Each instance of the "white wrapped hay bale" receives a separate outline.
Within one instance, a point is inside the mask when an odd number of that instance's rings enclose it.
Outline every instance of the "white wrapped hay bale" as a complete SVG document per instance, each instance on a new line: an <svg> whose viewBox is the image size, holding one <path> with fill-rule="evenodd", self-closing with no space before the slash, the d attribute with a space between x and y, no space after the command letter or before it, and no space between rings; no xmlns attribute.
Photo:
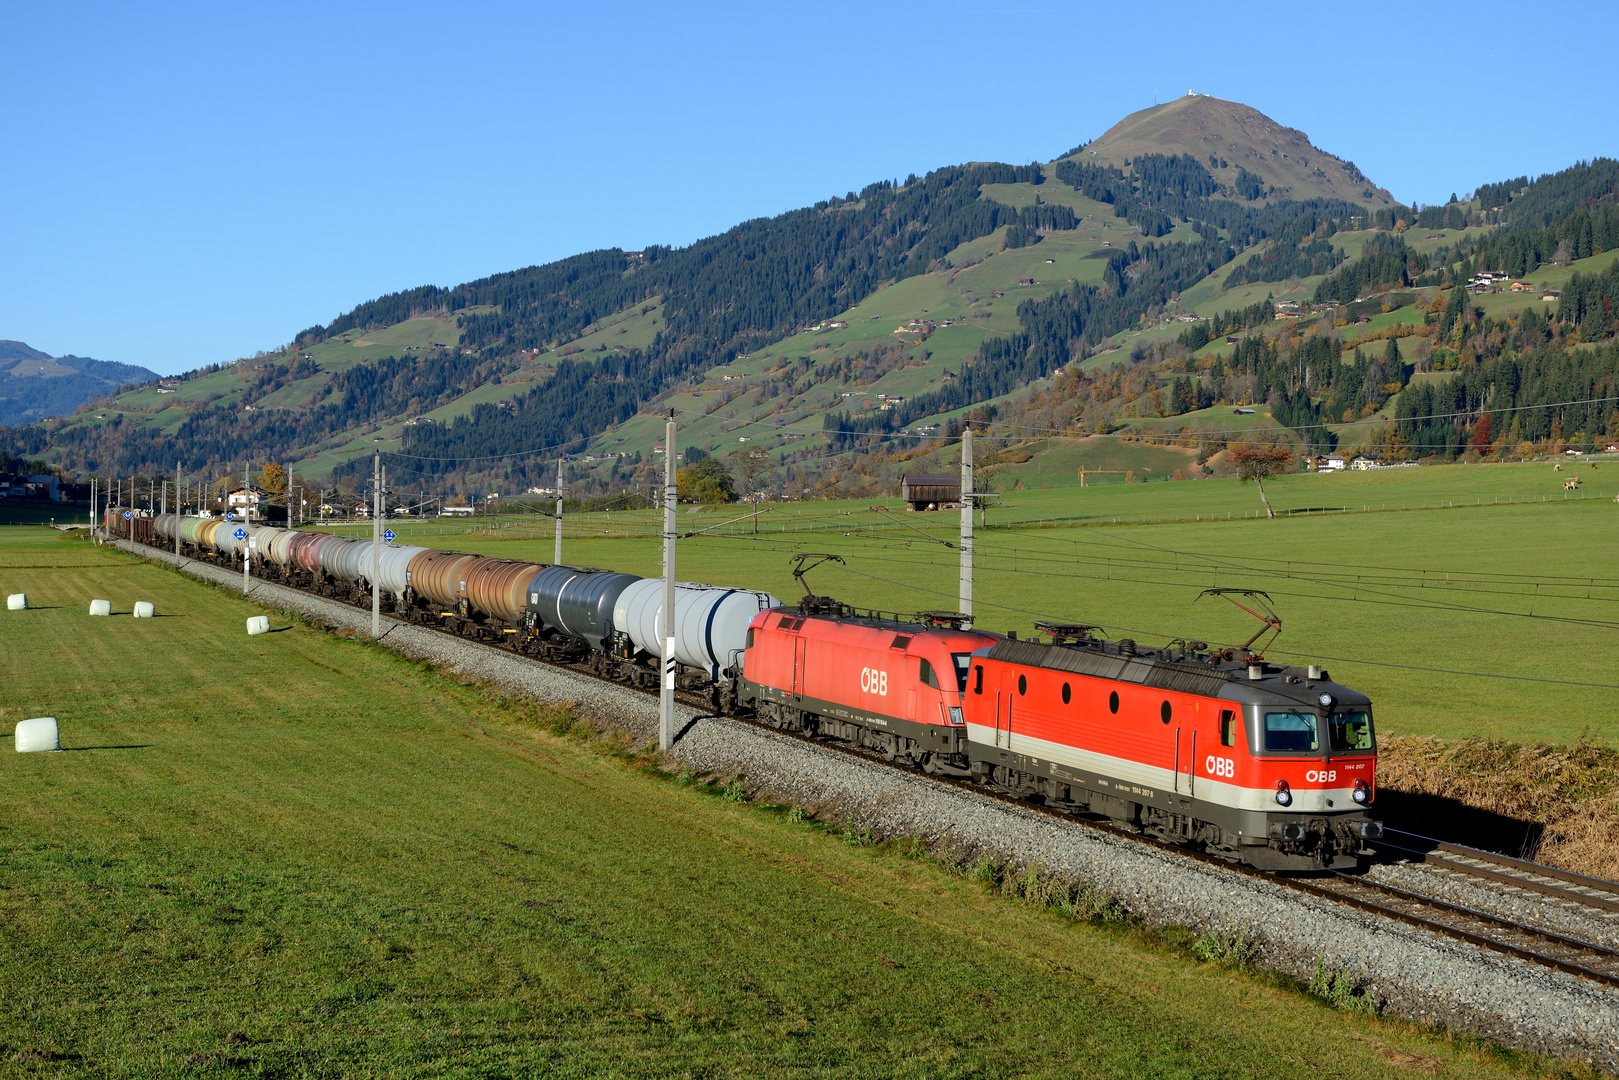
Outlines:
<svg viewBox="0 0 1619 1080"><path fill-rule="evenodd" d="M92 616L111 616L111 608L110 601L99 599L93 599L90 604L89 613Z"/></svg>
<svg viewBox="0 0 1619 1080"><path fill-rule="evenodd" d="M25 593L9 594L6 602L8 610L25 610L28 606L27 597Z"/></svg>
<svg viewBox="0 0 1619 1080"><path fill-rule="evenodd" d="M138 618L151 618L155 616L155 609L153 604L149 602L141 601L135 603L133 607L133 617Z"/></svg>
<svg viewBox="0 0 1619 1080"><path fill-rule="evenodd" d="M35 752L60 750L58 721L53 717L43 717L23 720L17 723L14 734L14 744L17 752Z"/></svg>
<svg viewBox="0 0 1619 1080"><path fill-rule="evenodd" d="M246 622L247 632L250 636L264 634L270 631L270 625L268 617L262 615L249 618Z"/></svg>

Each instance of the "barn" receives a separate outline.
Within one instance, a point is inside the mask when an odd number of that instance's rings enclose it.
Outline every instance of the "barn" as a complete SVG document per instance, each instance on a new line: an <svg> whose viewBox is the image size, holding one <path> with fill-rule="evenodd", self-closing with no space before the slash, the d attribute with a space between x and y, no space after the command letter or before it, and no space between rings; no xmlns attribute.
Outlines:
<svg viewBox="0 0 1619 1080"><path fill-rule="evenodd" d="M910 510L918 511L944 508L946 504L959 504L961 497L961 483L959 477L951 474L927 474L916 473L903 475L901 496Z"/></svg>

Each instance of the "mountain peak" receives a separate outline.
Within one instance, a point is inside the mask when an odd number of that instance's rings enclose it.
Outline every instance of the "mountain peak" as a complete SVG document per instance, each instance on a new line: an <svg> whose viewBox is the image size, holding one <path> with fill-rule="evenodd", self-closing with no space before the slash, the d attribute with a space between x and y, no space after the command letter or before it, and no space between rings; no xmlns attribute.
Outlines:
<svg viewBox="0 0 1619 1080"><path fill-rule="evenodd" d="M1393 197L1364 175L1352 164L1312 145L1306 133L1281 125L1250 106L1205 95L1189 94L1126 116L1080 152L1076 159L1126 168L1126 162L1144 154L1189 154L1207 166L1217 180L1234 188L1241 169L1261 177L1268 199L1338 198L1374 207L1392 205Z"/></svg>

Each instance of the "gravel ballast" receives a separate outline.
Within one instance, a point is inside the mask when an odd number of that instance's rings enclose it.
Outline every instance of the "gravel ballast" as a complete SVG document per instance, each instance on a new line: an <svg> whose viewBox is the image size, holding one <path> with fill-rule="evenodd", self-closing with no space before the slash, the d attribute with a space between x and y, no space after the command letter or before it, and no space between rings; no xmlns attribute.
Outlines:
<svg viewBox="0 0 1619 1080"><path fill-rule="evenodd" d="M1348 973L1390 1015L1490 1039L1502 1045L1586 1061L1610 1072L1619 1071L1619 990L1516 959L1093 828L740 722L708 718L677 704L675 756L696 771L741 774L751 788L880 836L920 836L949 849L1061 876L1114 901L1148 924L1245 933L1256 945L1255 963L1308 981L1321 965ZM384 642L404 654L547 701L572 702L580 714L619 725L640 739L657 737L657 698L523 657L384 617ZM1444 896L1513 918L1541 924L1551 903L1524 893L1503 894L1424 866L1398 866L1376 870L1378 879ZM369 611L254 579L248 598L267 606L299 613L330 627L370 633ZM1560 911L1552 920L1573 936L1612 943L1616 923L1604 916ZM140 553L176 564L193 576L240 589L241 574L146 547Z"/></svg>

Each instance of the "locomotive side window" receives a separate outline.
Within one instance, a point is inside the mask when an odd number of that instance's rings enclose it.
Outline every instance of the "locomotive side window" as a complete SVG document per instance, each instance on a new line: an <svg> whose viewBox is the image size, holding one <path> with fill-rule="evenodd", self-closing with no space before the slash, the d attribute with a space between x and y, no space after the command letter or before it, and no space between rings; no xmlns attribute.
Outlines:
<svg viewBox="0 0 1619 1080"><path fill-rule="evenodd" d="M1120 701L1118 693L1115 691L1110 694L1109 701L1109 706L1110 712L1115 714L1119 711Z"/></svg>
<svg viewBox="0 0 1619 1080"><path fill-rule="evenodd" d="M1160 713L1162 722L1167 725L1172 720L1172 707L1170 702L1166 700L1162 703Z"/></svg>
<svg viewBox="0 0 1619 1080"><path fill-rule="evenodd" d="M928 660L924 658L920 660L920 668L919 677L921 682L925 685L935 688L940 688L932 666Z"/></svg>
<svg viewBox="0 0 1619 1080"><path fill-rule="evenodd" d="M1223 710L1220 717L1220 744L1225 747L1235 747L1235 717L1233 711Z"/></svg>
<svg viewBox="0 0 1619 1080"><path fill-rule="evenodd" d="M1373 735L1370 714L1363 711L1336 712L1329 719L1329 736L1331 748L1335 750L1369 750L1373 748Z"/></svg>
<svg viewBox="0 0 1619 1080"><path fill-rule="evenodd" d="M975 677L974 694L982 694L983 690L983 681L984 671L983 666L979 665L975 667Z"/></svg>
<svg viewBox="0 0 1619 1080"><path fill-rule="evenodd" d="M746 637L745 648L750 649L754 648L754 630L751 626L747 631Z"/></svg>
<svg viewBox="0 0 1619 1080"><path fill-rule="evenodd" d="M1062 687L1061 695L1064 705L1071 703L1071 688L1070 684L1065 682Z"/></svg>
<svg viewBox="0 0 1619 1080"><path fill-rule="evenodd" d="M1018 679L1018 692L1020 696L1026 694L1027 684L1026 676L1020 675Z"/></svg>
<svg viewBox="0 0 1619 1080"><path fill-rule="evenodd" d="M1291 712L1266 712L1264 719L1264 742L1266 751L1316 751L1319 745L1314 714Z"/></svg>
<svg viewBox="0 0 1619 1080"><path fill-rule="evenodd" d="M956 671L958 691L963 692L967 689L969 670L971 666L971 653L953 653L952 657Z"/></svg>

